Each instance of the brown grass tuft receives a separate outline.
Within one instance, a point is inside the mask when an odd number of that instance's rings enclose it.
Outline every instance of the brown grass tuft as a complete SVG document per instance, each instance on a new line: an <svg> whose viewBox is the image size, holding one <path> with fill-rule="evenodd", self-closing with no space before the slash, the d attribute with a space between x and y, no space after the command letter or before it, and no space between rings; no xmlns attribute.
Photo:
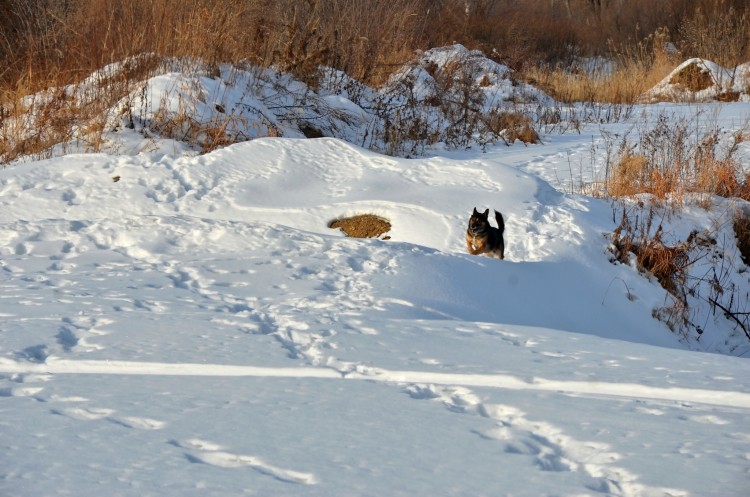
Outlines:
<svg viewBox="0 0 750 497"><path fill-rule="evenodd" d="M648 158L642 155L629 151L620 158L615 167L615 174L611 175L607 186L609 194L615 197L630 196L644 192L645 186L648 181L649 163Z"/></svg>
<svg viewBox="0 0 750 497"><path fill-rule="evenodd" d="M616 259L623 263L629 263L630 254L635 255L638 268L654 276L664 289L678 299L684 299L681 289L685 282L687 275L687 270L691 263L690 253L697 243L695 234L691 234L687 241L671 246L666 245L663 241L663 230L660 224L652 235L651 230L655 213L651 207L645 220L636 216L634 223L630 218L627 212L623 209L620 225L613 231L612 242Z"/></svg>
<svg viewBox="0 0 750 497"><path fill-rule="evenodd" d="M346 233L348 237L361 238L371 238L378 237L391 230L391 225L388 220L378 216L370 214L365 214L339 219L331 221L328 226L334 229L340 229ZM383 237L384 241L391 237Z"/></svg>
<svg viewBox="0 0 750 497"><path fill-rule="evenodd" d="M537 131L533 127L533 123L529 115L517 112L501 111L497 109L493 109L486 115L482 116L482 126L486 132L496 136L500 136L509 143L513 143L517 140L527 144L531 144L540 143L540 137Z"/></svg>
<svg viewBox="0 0 750 497"><path fill-rule="evenodd" d="M696 92L704 90L711 87L714 83L710 75L706 69L701 67L696 63L687 65L670 79L670 83L689 91Z"/></svg>

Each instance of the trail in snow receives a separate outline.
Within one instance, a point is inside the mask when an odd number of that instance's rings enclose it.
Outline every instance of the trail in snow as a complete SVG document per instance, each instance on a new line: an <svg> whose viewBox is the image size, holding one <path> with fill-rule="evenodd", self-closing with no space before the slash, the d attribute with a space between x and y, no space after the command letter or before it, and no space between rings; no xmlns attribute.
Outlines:
<svg viewBox="0 0 750 497"><path fill-rule="evenodd" d="M0 373L65 374L90 374L113 375L243 377L307 378L376 381L388 383L423 384L482 387L518 390L545 391L602 397L710 404L718 406L750 409L750 393L735 391L709 390L685 388L665 388L627 383L615 383L588 381L582 382L533 378L531 382L509 375L442 373L418 371L393 371L377 368L361 368L364 372L341 373L331 369L317 367L279 368L221 364L157 363L122 361L53 360L40 364L0 359ZM22 395L32 395L38 392L22 391ZM17 395L12 390L9 395Z"/></svg>

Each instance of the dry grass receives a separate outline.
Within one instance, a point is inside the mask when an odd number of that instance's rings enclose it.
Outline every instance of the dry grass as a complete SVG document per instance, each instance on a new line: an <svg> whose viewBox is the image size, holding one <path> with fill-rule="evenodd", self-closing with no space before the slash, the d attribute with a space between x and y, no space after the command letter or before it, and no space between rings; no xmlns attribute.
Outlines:
<svg viewBox="0 0 750 497"><path fill-rule="evenodd" d="M620 159L615 167L615 174L611 175L606 186L609 194L614 197L631 196L643 192L647 188L646 185L650 184L649 161L645 156L628 151Z"/></svg>
<svg viewBox="0 0 750 497"><path fill-rule="evenodd" d="M714 316L722 315L750 340L750 316L746 292L741 291L733 280L738 272L743 273L747 269L737 265L726 253L734 253L734 248L724 245L717 235L722 228L718 224L700 232L693 230L685 240L668 245L664 240L668 236L663 231L661 223L653 230L657 211L652 205L645 209L642 203L630 211L623 208L620 223L611 236L613 261L636 266L638 270L655 278L668 293L664 305L654 308L652 315L663 322L674 332L686 339L700 338L705 330L706 322L695 322L695 306L709 305ZM750 213L746 204L734 214L733 225L737 246L746 265L750 265ZM702 260L699 271L692 267Z"/></svg>
<svg viewBox="0 0 750 497"><path fill-rule="evenodd" d="M351 76L366 82L385 79L384 74L412 57L413 50L422 46L420 39L429 9L429 0L394 0L386 3L363 0L254 0L134 0L126 2L115 0L10 0L0 3L0 75L0 161L9 162L21 156L44 157L52 148L83 136L82 123L92 132L84 148L95 151L101 147L107 109L136 89L166 56L175 58L202 68L218 68L219 63L251 64L262 67L274 65L289 72L314 87L318 80L318 66L322 64L346 71ZM204 151L222 145L233 130L243 124L218 116L216 122L201 128L177 116L165 116L160 124L169 136L193 136ZM101 76L96 85L86 85L83 79L108 64L130 60L139 61L132 67ZM63 89L30 103L27 97L51 88ZM81 89L95 88L95 98L72 98Z"/></svg>
<svg viewBox="0 0 750 497"><path fill-rule="evenodd" d="M619 226L615 229L612 235L612 243L616 260L628 265L631 254L635 256L638 268L656 278L664 289L668 291L677 298L684 299L680 289L685 282L688 268L692 263L690 253L696 246L696 237L694 232L686 241L673 246L666 245L663 240L663 230L661 224L652 232L655 213L654 208L649 208L647 215L640 217L636 215L634 219L623 209Z"/></svg>
<svg viewBox="0 0 750 497"><path fill-rule="evenodd" d="M346 233L348 237L361 238L371 238L378 237L390 231L391 225L388 220L378 216L370 214L364 214L345 218L337 219L330 222L328 226L333 229L340 229ZM391 238L387 236L382 238L385 240Z"/></svg>
<svg viewBox="0 0 750 497"><path fill-rule="evenodd" d="M681 60L677 54L672 53L666 49L670 41L669 32L663 27L636 42L619 45L608 43L605 53L611 65L605 67L583 68L574 65L545 65L529 68L523 72L527 80L533 81L557 99L565 103L580 102L594 102L618 104L631 104L637 102L640 96L667 76Z"/></svg>
<svg viewBox="0 0 750 497"><path fill-rule="evenodd" d="M639 123L637 129L637 140L632 140L627 136L623 137L618 150L608 160L603 196L619 198L648 193L656 201L678 207L684 204L688 198L696 198L704 207L710 205L713 196L748 199L750 195L750 181L738 152L741 144L749 138L750 122L730 135L723 132L717 125L702 127L700 114L689 120L661 114L653 124Z"/></svg>
<svg viewBox="0 0 750 497"><path fill-rule="evenodd" d="M690 235L686 241L670 246L666 245L663 240L664 235L661 224L652 232L655 213L654 207L649 207L647 214L641 209L639 214L630 214L623 208L620 223L611 236L614 261L629 265L633 256L638 270L655 278L671 297L670 303L654 309L652 313L653 317L665 323L673 332L684 333L690 326L688 297L686 286L689 268L694 262L690 253L696 248L698 238L695 232Z"/></svg>
<svg viewBox="0 0 750 497"><path fill-rule="evenodd" d="M619 59L622 72L607 79L588 82L561 74L543 77L569 99L589 101L592 93L604 101L630 101L639 81L649 84L648 76L660 65L658 54L670 39L687 53L730 64L750 59L746 18L750 8L744 0L673 0L655 5L649 0L631 0L627 2L569 2L490 0L463 2L420 0L161 0L67 0L6 0L0 4L0 58L5 62L0 71L0 91L26 89L31 93L50 87L73 83L104 65L146 52L160 56L189 57L208 65L244 61L263 66L275 64L306 81L313 81L319 63L334 67L367 84L376 85L413 56L414 50L460 42L471 48L478 48L516 70L538 67L569 67L576 56L601 55Z"/></svg>
<svg viewBox="0 0 750 497"><path fill-rule="evenodd" d="M517 140L527 144L531 144L540 143L540 136L533 126L533 122L530 116L521 112L503 111L496 109L492 109L488 114L482 117L482 125L480 126L484 131L496 136L500 136L508 143L513 143Z"/></svg>
<svg viewBox="0 0 750 497"><path fill-rule="evenodd" d="M689 64L671 77L670 83L688 91L695 92L701 91L711 87L714 83L707 69L701 67L697 64Z"/></svg>

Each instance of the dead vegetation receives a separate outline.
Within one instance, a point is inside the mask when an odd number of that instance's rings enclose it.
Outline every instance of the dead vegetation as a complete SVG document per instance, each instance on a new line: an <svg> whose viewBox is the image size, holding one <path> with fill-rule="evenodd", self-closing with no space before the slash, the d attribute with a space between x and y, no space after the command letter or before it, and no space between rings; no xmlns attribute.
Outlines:
<svg viewBox="0 0 750 497"><path fill-rule="evenodd" d="M630 265L657 281L666 291L668 296L664 304L653 309L653 316L663 322L686 341L699 340L710 324L706 319L696 320L696 309L706 305L715 317L722 316L750 340L750 303L740 289L735 280L736 275L745 273L748 266L736 265L731 255L734 251L732 241L719 243L713 230L693 231L683 240L675 239L673 234L664 233L662 222L657 220L657 208L641 204L629 209L623 207L620 216L620 223L611 236L612 262ZM734 230L743 260L747 263L747 253L750 241L750 215L740 214L734 217ZM674 239L670 244L665 241L667 237Z"/></svg>
<svg viewBox="0 0 750 497"><path fill-rule="evenodd" d="M9 0L0 4L0 95L0 161L8 162L22 156L45 157L53 147L75 140L85 142L78 148L97 152L103 145L103 131L109 117L103 115L111 105L137 90L139 84L169 58L217 71L222 62L244 67L275 68L289 73L315 91L320 81L321 66L339 70L360 83L377 88L406 63L414 60L416 51L460 42L471 49L476 48L516 71L513 82L532 81L560 101L630 104L668 73L685 53L729 65L750 59L747 17L750 7L740 0L677 0L656 5L646 0L624 2L472 0L467 2L420 0L290 0L245 2L241 0L133 0L125 3L114 0ZM499 140L536 143L540 122L557 114L554 110L537 119L530 109L498 109L486 115L478 114L480 90L491 82L490 74L472 82L467 66L457 61L432 72L443 92L434 96L434 105L441 107L446 124L438 134L423 112L405 107L396 111L385 101L378 111L387 119L381 136L386 154L413 155L438 140L458 148L477 138L483 144ZM187 136L199 150L209 151L242 138L242 128L248 126L218 112L210 124L164 121L151 131L172 137ZM76 88L84 88L83 79L99 70L96 96L75 99ZM695 88L706 84L703 75L688 73L677 77ZM598 57L609 62L603 67L585 67L583 57ZM107 74L99 69L124 60L129 67ZM308 125L305 136L318 136L322 130ZM278 133L271 123L260 119L268 134ZM45 97L29 103L28 96L49 92ZM720 98L735 99L740 96L728 92Z"/></svg>
<svg viewBox="0 0 750 497"><path fill-rule="evenodd" d="M714 83L707 69L700 67L699 64L689 64L671 77L670 83L678 86L685 90L693 92L698 92L711 87Z"/></svg>
<svg viewBox="0 0 750 497"><path fill-rule="evenodd" d="M611 238L614 256L616 260L625 264L630 264L630 257L634 256L637 267L656 278L663 288L678 299L682 299L681 287L685 284L687 276L687 269L691 263L690 254L695 247L697 237L697 233L691 233L687 240L671 246L664 243L663 236L663 229L661 224L654 230L655 209L651 208L647 211L635 216L631 220L631 215L623 207L620 223L613 233Z"/></svg>
<svg viewBox="0 0 750 497"><path fill-rule="evenodd" d="M717 125L707 126L700 114L690 119L661 115L654 122L637 126L633 135L620 136L618 144L610 143L604 188L604 195L626 205L637 205L629 210L623 207L618 226L611 235L613 261L633 265L639 270L655 278L668 293L668 302L654 309L653 314L686 340L699 340L705 330L706 322L695 322L695 308L707 305L715 316L723 316L750 339L750 317L747 295L742 295L734 278L747 270L750 248L750 215L742 208L750 198L750 178L738 153L741 144L748 140L748 124L730 133L723 132ZM731 222L736 240L717 240L718 226L706 231L694 231L682 239L664 231L661 223L655 218L676 215L687 202L709 208L715 203L722 205L735 205L736 212ZM737 248L745 265L735 261Z"/></svg>
<svg viewBox="0 0 750 497"><path fill-rule="evenodd" d="M714 196L750 200L750 178L738 154L740 147L750 136L750 122L728 134L716 124L705 126L703 114L699 113L689 118L660 114L653 123L642 122L633 132L617 138L618 142L609 142L610 151L607 156L603 194L608 197L619 198L648 193L656 202L674 207L680 207L689 199L708 207Z"/></svg>
<svg viewBox="0 0 750 497"><path fill-rule="evenodd" d="M508 111L503 111L494 109L482 117L482 128L487 132L501 137L507 143L511 144L517 141L527 144L533 144L540 143L540 138L539 133L535 130L533 121L529 115L520 112Z"/></svg>
<svg viewBox="0 0 750 497"><path fill-rule="evenodd" d="M208 65L245 62L262 67L275 66L314 86L320 64L339 70L372 87L383 83L397 69L412 58L415 50L458 43L484 51L490 57L544 84L561 100L627 102L637 97L637 88L650 83L669 59L678 54L709 59L729 67L750 60L749 6L745 0L675 0L655 4L649 0L631 0L627 2L478 0L459 2L451 0L253 0L133 0L126 2L111 0L8 0L0 4L0 89L3 99L75 83L105 65L143 54L192 59ZM579 65L580 58L600 56L616 62L615 68L594 74Z"/></svg>
<svg viewBox="0 0 750 497"><path fill-rule="evenodd" d="M371 214L363 214L345 218L337 219L330 222L328 226L329 228L342 230L347 236L355 238L374 238L379 237L390 231L391 225L387 219ZM390 236L384 236L382 240L389 240Z"/></svg>

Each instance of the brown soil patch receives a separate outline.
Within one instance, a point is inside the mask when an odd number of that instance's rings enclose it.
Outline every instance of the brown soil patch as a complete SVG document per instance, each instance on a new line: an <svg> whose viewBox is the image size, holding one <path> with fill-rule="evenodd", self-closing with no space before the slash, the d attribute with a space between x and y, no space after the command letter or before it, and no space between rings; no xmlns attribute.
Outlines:
<svg viewBox="0 0 750 497"><path fill-rule="evenodd" d="M681 70L671 78L670 83L681 86L690 91L694 91L695 92L707 89L714 84L710 75L706 70L701 68L696 64L691 64Z"/></svg>
<svg viewBox="0 0 750 497"><path fill-rule="evenodd" d="M391 229L391 225L389 221L383 218L370 214L365 214L341 219L337 219L330 222L328 226L330 228L343 230L349 237L362 238L374 238L386 233ZM382 238L385 240L391 238L386 236Z"/></svg>

